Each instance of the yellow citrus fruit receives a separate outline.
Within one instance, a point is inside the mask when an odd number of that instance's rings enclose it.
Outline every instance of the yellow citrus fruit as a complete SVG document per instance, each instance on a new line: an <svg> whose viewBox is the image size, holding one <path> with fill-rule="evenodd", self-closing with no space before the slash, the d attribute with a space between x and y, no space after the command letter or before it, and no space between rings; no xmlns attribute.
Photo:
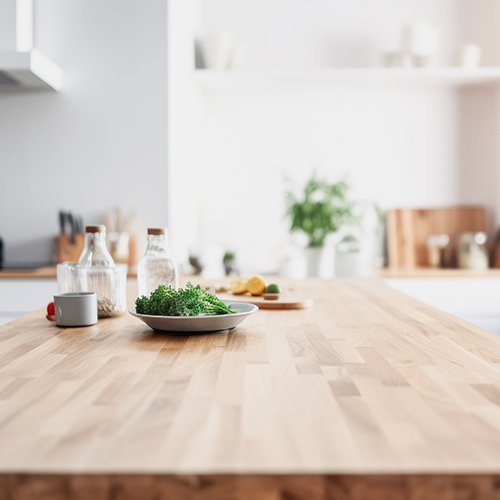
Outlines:
<svg viewBox="0 0 500 500"><path fill-rule="evenodd" d="M267 283L263 277L257 275L250 278L246 284L246 289L253 295L262 295L267 287Z"/></svg>
<svg viewBox="0 0 500 500"><path fill-rule="evenodd" d="M243 294L247 292L246 284L247 284L248 279L244 278L238 278L238 279L230 283L230 285L229 289L232 293L236 295Z"/></svg>

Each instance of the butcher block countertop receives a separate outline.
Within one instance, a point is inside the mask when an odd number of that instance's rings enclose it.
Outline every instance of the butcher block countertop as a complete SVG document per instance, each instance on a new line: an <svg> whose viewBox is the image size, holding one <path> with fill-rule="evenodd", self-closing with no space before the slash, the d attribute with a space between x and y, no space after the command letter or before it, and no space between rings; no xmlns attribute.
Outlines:
<svg viewBox="0 0 500 500"><path fill-rule="evenodd" d="M22 278L31 279L35 278L48 279L57 279L57 270L56 266L48 266L32 269L0 269L0 279L5 278L11 279L12 278ZM128 268L128 277L137 277L137 272L136 265Z"/></svg>
<svg viewBox="0 0 500 500"><path fill-rule="evenodd" d="M405 489L428 480L418 474L440 475L450 489L465 479L460 474L481 474L470 480L482 483L479 488L498 488L492 476L500 473L500 339L493 334L430 307L389 288L377 279L341 279L331 281L309 280L294 283L282 280L282 284L315 299L313 308L300 310L260 310L232 332L184 337L157 334L130 314L100 321L95 327L62 329L47 321L42 309L0 327L0 476L0 487L15 489L30 477L38 485L43 480L63 481L65 494L85 478L109 490L111 482L121 479L132 488L143 483L143 497L171 477L194 494L150 498L248 498L242 493L238 496L197 496L197 490L240 480L241 491L251 491L250 480L285 492L279 478L288 477L288 485L295 483L296 495L282 498L338 498L319 495L326 483L343 489L346 498L351 498L348 485L355 474L369 483L387 477L383 484ZM300 497L297 477L305 475L303 486L309 492ZM134 283L129 282L131 299L135 296ZM283 497L262 495L262 499Z"/></svg>
<svg viewBox="0 0 500 500"><path fill-rule="evenodd" d="M56 266L49 266L33 269L0 269L0 279L3 278L54 278L54 280L57 276L57 271Z"/></svg>

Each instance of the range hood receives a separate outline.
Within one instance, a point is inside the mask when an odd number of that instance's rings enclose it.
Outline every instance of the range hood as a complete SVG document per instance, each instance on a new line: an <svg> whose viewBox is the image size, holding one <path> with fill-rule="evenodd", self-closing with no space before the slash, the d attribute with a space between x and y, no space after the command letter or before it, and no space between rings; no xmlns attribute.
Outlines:
<svg viewBox="0 0 500 500"><path fill-rule="evenodd" d="M58 90L62 88L63 73L60 67L38 50L34 48L28 52L9 51L5 52L0 51L0 88L40 88Z"/></svg>
<svg viewBox="0 0 500 500"><path fill-rule="evenodd" d="M15 0L15 17L9 22L15 22L15 50L0 51L0 89L23 88L61 90L63 82L63 74L62 69L34 46L34 0ZM14 42L11 46L14 50Z"/></svg>

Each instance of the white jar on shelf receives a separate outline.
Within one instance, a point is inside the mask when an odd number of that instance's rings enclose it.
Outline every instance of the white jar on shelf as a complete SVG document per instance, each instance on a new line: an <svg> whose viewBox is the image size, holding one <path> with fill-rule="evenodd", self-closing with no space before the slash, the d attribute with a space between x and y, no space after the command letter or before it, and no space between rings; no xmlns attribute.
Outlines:
<svg viewBox="0 0 500 500"><path fill-rule="evenodd" d="M437 62L437 54L439 46L439 33L436 27L424 22L417 22L404 26L401 33L401 51L405 54L412 56L413 66L422 67L435 66Z"/></svg>

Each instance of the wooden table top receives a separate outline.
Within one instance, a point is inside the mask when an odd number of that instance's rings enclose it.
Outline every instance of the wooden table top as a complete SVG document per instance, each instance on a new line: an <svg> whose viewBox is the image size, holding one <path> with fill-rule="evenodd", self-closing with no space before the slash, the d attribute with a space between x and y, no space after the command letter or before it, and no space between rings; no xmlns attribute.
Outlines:
<svg viewBox="0 0 500 500"><path fill-rule="evenodd" d="M56 266L48 266L44 267L32 269L0 269L0 279L5 278L24 278L31 279L35 278L50 279L50 278L57 279L57 270ZM136 266L131 266L128 270L127 277L137 277L137 270Z"/></svg>
<svg viewBox="0 0 500 500"><path fill-rule="evenodd" d="M326 281L309 280L298 283L283 283L315 298L312 309L286 311L260 310L231 333L178 337L157 334L128 314L85 328L61 329L46 321L42 309L0 328L0 473L138 473L142 474L221 473L313 473L317 474L500 473L500 340L493 334L423 304L383 285L379 279Z"/></svg>
<svg viewBox="0 0 500 500"><path fill-rule="evenodd" d="M56 266L49 266L33 269L0 269L0 279L3 278L54 278L54 280L57 276L57 271Z"/></svg>

